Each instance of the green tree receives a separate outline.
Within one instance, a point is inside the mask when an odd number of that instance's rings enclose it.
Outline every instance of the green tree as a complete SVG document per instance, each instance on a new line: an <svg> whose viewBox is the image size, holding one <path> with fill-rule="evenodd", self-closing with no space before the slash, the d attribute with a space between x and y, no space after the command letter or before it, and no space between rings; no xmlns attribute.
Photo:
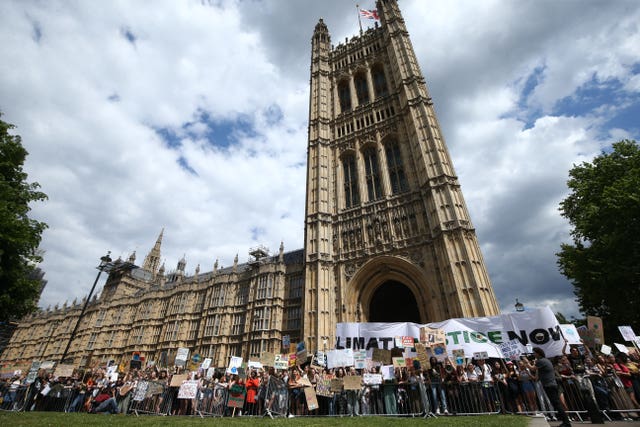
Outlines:
<svg viewBox="0 0 640 427"><path fill-rule="evenodd" d="M46 224L29 218L30 202L43 200L48 197L39 190L39 184L26 182L27 175L23 170L23 164L28 153L22 145L20 136L8 134L14 126L3 121L0 114L0 321L18 318L35 310L40 291L40 281L32 277L33 270L41 259L38 248L43 230L48 226Z"/></svg>
<svg viewBox="0 0 640 427"><path fill-rule="evenodd" d="M603 152L592 161L575 166L570 170L568 184L571 194L560 203L560 213L570 221L573 244L562 244L561 251L557 254L560 271L572 282L580 309L584 314L603 317L606 341L622 340L616 326L631 325L636 333L640 333L640 227L640 146L633 140L623 140L613 144L611 151Z"/></svg>

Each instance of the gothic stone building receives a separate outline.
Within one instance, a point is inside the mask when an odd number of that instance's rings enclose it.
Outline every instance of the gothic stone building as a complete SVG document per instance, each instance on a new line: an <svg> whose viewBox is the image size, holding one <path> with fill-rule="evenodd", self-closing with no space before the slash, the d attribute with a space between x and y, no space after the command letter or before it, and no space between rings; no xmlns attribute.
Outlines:
<svg viewBox="0 0 640 427"><path fill-rule="evenodd" d="M162 234L140 268L135 268L135 258L115 263L100 297L91 302L69 352L75 364L109 360L125 361L135 351L161 364L170 364L178 347L186 347L204 357L212 357L214 366L224 366L230 356L257 357L264 351L280 352L282 335L290 335L292 343L303 339L310 350L332 347L337 322L441 321L448 318L496 315L499 310L465 202L397 1L377 0L380 24L334 47L327 27L321 18L312 36L306 208L304 249L285 253L282 247L275 257L260 248L251 251L251 262L222 269L215 266L211 272L185 277L183 259L175 272L167 275L159 264ZM25 318L3 356L4 361L60 359L82 307L76 303Z"/></svg>

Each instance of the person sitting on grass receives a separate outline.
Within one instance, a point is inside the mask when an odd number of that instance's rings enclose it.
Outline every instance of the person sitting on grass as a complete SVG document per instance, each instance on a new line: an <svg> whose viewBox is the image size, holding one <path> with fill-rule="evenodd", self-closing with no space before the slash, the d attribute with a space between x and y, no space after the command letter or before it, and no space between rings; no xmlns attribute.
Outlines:
<svg viewBox="0 0 640 427"><path fill-rule="evenodd" d="M94 400L94 409L92 412L97 413L101 413L118 414L118 406L115 397L115 389L109 386L102 389L99 393Z"/></svg>

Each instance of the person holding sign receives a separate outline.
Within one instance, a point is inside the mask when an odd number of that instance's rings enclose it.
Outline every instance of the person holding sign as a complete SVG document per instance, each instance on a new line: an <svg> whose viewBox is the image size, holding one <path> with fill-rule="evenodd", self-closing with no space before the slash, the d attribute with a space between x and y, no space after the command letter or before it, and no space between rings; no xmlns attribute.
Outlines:
<svg viewBox="0 0 640 427"><path fill-rule="evenodd" d="M301 415L303 406L305 399L303 391L303 386L300 382L301 377L300 372L298 366L291 368L291 372L287 383L287 387L289 391L290 399L290 410L289 408L290 415Z"/></svg>
<svg viewBox="0 0 640 427"><path fill-rule="evenodd" d="M444 414L448 414L447 401L444 388L442 385L443 369L442 363L438 361L436 357L432 356L429 361L430 367L427 372L427 375L431 390L432 399L433 405L436 409L436 414L440 414L440 408L442 407Z"/></svg>

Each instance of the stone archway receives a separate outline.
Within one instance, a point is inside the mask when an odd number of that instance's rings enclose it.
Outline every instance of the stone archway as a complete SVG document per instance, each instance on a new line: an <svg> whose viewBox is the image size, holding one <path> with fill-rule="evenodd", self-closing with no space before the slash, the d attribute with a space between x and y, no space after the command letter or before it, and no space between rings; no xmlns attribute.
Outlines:
<svg viewBox="0 0 640 427"><path fill-rule="evenodd" d="M346 315L342 320L348 322L401 321L409 321L401 319L408 318L417 323L426 323L433 320L436 309L432 298L428 298L427 284L429 282L422 268L405 258L393 256L378 256L370 260L360 267L351 279L347 288L346 299ZM396 307L402 308L406 313L396 312L389 306L390 301Z"/></svg>
<svg viewBox="0 0 640 427"><path fill-rule="evenodd" d="M372 295L368 310L370 322L409 322L420 323L421 319L415 296L409 288L400 282L391 280L385 282L376 289Z"/></svg>

